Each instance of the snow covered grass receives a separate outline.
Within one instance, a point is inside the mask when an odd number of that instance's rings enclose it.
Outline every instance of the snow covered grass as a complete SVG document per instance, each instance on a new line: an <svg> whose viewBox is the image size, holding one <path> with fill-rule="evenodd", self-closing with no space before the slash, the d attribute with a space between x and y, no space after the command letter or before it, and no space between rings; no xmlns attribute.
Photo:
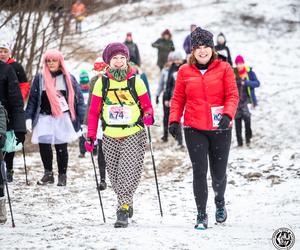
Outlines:
<svg viewBox="0 0 300 250"><path fill-rule="evenodd" d="M126 32L132 31L134 40L138 43L143 61L143 68L150 76L152 94L156 89L156 83L158 79L158 70L156 66L156 50L150 47L166 27L171 29L176 48L180 49L191 23L195 23L211 30L216 34L221 31L225 33L234 58L238 54L243 54L249 65L253 67L262 85L257 91L259 106L253 113L252 121L254 136L251 148L237 148L234 133L228 168L228 183L226 197L228 212L228 220L225 226L214 225L214 215L213 192L210 186L208 203L209 223L209 230L197 231L193 229L196 213L192 189L192 176L191 165L186 150L177 150L172 140L166 144L160 144L161 127L152 127L154 151L158 171L164 214L164 219L160 218L150 155L149 150L146 154L144 175L135 197L133 221L127 230L114 229L116 197L110 188L102 193L107 223L103 224L90 158L78 159L77 144L71 145L67 188L59 188L55 186L41 187L35 184L42 174L42 167L38 152L28 154L27 161L31 186L24 185L22 155L17 156L15 181L10 187L16 224L16 229L10 228L10 222L0 228L0 249L155 249L274 249L271 240L273 232L280 227L288 227L296 234L295 249L299 249L300 221L299 199L300 181L300 118L299 114L300 100L300 87L299 4L296 0L278 1L254 0L248 4L240 0L222 1L198 1L194 0L180 1L158 1L152 0L121 7L122 18L94 31L87 31L98 25L97 21L116 12L119 7L88 17L83 25L85 30L84 37L76 36L73 42L79 42L92 51L101 51L106 44L112 41L123 41ZM155 106L157 124L161 123L161 104ZM172 9L169 13L157 14L170 4ZM69 57L69 63L75 67L79 62ZM77 76L80 70L80 66L71 70ZM90 67L93 58L87 63L83 67ZM143 13L152 13L141 17L139 10Z"/></svg>

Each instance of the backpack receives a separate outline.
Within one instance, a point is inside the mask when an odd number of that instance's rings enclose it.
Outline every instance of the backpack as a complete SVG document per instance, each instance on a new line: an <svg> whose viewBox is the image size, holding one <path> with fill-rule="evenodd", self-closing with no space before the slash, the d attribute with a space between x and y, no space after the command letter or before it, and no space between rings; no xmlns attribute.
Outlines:
<svg viewBox="0 0 300 250"><path fill-rule="evenodd" d="M101 110L103 110L104 103L106 99L108 92L109 91L126 90L128 90L133 99L138 106L140 111L140 115L138 119L135 123L131 124L119 125L118 124L108 125L105 121L103 117L103 112L102 112L101 117L103 129L103 132L107 126L112 127L119 127L124 129L133 127L137 125L141 127L145 127L142 121L143 113L140 102L139 103L138 95L135 88L135 84L136 76L134 75L127 80L127 87L123 88L118 88L110 89L110 82L108 77L105 73L102 77L102 105ZM121 106L123 106L123 105L116 94L116 96Z"/></svg>

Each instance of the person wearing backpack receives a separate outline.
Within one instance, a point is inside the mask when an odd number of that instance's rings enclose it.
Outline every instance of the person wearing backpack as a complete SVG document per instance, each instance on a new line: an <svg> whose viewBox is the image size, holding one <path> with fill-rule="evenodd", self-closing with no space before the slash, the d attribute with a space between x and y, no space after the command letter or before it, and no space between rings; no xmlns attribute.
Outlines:
<svg viewBox="0 0 300 250"><path fill-rule="evenodd" d="M28 131L32 131L32 143L39 145L40 154L44 167L44 175L36 184L41 185L54 184L53 163L53 156L52 145L55 146L58 170L58 179L57 186L66 186L67 180L67 171L69 155L68 152L68 143L75 141L78 137L77 133L80 129L84 116L84 100L79 85L74 76L68 72L62 53L57 50L47 50L43 56L42 63L42 72L37 74L34 79L32 85L26 110L26 126Z"/></svg>
<svg viewBox="0 0 300 250"><path fill-rule="evenodd" d="M243 147L242 128L242 121L244 121L245 127L245 136L246 146L250 146L252 136L251 121L251 114L248 105L250 102L253 106L257 105L257 101L256 97L254 93L254 89L260 86L260 83L256 76L255 72L249 67L245 65L244 58L240 55L238 55L235 60L236 67L234 70L237 86L239 93L240 98L238 107L235 118L235 125L237 141L239 147Z"/></svg>
<svg viewBox="0 0 300 250"><path fill-rule="evenodd" d="M8 43L4 42L0 43L0 60L7 64L9 64L14 70L16 74L18 81L23 101L24 107L28 97L30 89L30 83L29 83L24 69L21 64L16 61L12 56L11 51L11 45ZM5 157L6 166L7 170L7 181L12 183L13 179L13 173L14 175L13 165L15 154L15 152L6 152ZM25 134L23 134L24 136L24 140L25 138Z"/></svg>
<svg viewBox="0 0 300 250"><path fill-rule="evenodd" d="M1 167L0 169L0 224L4 224L7 220L6 201L6 199L4 195L4 182L3 177L4 173L1 172ZM0 152L2 155L2 148L4 147L6 138L5 133L6 135L6 129L7 121L6 112L4 108L1 104L1 101L0 103ZM3 163L1 162L0 162L1 165Z"/></svg>
<svg viewBox="0 0 300 250"><path fill-rule="evenodd" d="M144 125L149 126L154 123L152 105L144 83L134 72L129 65L129 52L127 47L121 43L111 43L103 50L103 59L109 66L106 72L96 83L93 92L88 117L88 127L86 147L87 151L92 152L96 138L99 118L102 117L104 135L103 138L103 148L108 175L113 189L117 196L117 219L114 225L115 228L124 227L128 227L128 218L133 217L133 197L141 179L147 136L145 130Z"/></svg>
<svg viewBox="0 0 300 250"><path fill-rule="evenodd" d="M97 145L95 145L93 153L97 150L97 159L100 176L99 190L102 191L106 189L107 188L106 177L106 164L105 160L102 146L103 132L101 119L100 119L98 124L97 133L97 141L94 143ZM95 60L93 70L95 75L91 78L90 85L89 95L88 98L87 107L84 119L83 127L86 135L87 120L88 112L90 105L93 90L96 83L98 79L102 77L105 72L108 65L107 65L100 57Z"/></svg>

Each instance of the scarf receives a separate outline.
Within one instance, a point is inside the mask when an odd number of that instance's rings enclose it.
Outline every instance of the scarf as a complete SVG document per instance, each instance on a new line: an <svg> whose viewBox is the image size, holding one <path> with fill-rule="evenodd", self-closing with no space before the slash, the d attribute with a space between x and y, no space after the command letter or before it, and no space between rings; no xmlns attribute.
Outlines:
<svg viewBox="0 0 300 250"><path fill-rule="evenodd" d="M114 69L110 67L109 66L108 71L116 81L120 82L125 80L127 76L128 72L128 67L127 67L124 69Z"/></svg>

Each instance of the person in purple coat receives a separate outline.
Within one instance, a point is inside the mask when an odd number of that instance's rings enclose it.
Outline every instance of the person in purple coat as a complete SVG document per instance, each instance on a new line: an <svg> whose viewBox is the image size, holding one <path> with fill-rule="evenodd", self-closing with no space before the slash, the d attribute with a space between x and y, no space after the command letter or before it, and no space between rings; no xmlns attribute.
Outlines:
<svg viewBox="0 0 300 250"><path fill-rule="evenodd" d="M184 44L183 42L183 47L186 53L186 55L187 57L190 53L191 55L191 36L189 33L185 39ZM197 25L193 24L190 27L191 33L196 29Z"/></svg>

